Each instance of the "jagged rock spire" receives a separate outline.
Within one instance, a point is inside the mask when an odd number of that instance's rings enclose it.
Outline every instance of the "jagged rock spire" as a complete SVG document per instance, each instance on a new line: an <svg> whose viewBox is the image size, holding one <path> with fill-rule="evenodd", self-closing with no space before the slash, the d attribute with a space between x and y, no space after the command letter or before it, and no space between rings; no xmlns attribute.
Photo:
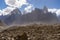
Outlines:
<svg viewBox="0 0 60 40"><path fill-rule="evenodd" d="M48 9L45 5L43 9L44 13L47 13L48 11Z"/></svg>
<svg viewBox="0 0 60 40"><path fill-rule="evenodd" d="M20 10L17 8L16 8L10 13L13 14L18 14L22 15Z"/></svg>

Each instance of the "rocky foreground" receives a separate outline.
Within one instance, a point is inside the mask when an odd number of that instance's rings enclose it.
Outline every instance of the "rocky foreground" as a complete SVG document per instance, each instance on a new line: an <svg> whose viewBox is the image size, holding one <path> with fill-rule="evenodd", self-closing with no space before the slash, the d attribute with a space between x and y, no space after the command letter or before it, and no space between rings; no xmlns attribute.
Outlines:
<svg viewBox="0 0 60 40"><path fill-rule="evenodd" d="M34 25L21 26L14 26L7 29L1 32L0 33L0 40L60 40L60 25L55 24L53 25L48 25L38 24L40 25L36 24L32 24Z"/></svg>

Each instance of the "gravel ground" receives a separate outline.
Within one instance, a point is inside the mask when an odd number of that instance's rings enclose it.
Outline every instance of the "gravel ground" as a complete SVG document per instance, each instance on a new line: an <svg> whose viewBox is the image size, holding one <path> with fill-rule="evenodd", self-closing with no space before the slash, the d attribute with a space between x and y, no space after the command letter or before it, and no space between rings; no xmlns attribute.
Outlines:
<svg viewBox="0 0 60 40"><path fill-rule="evenodd" d="M9 40L10 36L12 36L12 39L10 40L15 40L13 38L17 36L17 35L21 35L25 32L27 34L28 38L28 40L60 40L60 25L55 24L53 25L48 25L38 24L40 25L36 24L32 24L34 25L21 26L14 26L4 30L1 32L0 33L0 39L3 40L1 39L6 38L6 40ZM25 40L25 39L24 38L24 40Z"/></svg>

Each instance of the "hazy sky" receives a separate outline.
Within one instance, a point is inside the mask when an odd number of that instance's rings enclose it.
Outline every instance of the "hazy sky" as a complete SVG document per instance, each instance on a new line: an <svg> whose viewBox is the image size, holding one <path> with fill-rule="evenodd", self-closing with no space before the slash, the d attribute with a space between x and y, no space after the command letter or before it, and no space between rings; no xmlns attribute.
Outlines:
<svg viewBox="0 0 60 40"><path fill-rule="evenodd" d="M13 2L11 3L11 1L9 3L8 0L0 0L0 10L3 10L4 8L7 8L8 6L13 6L13 7L16 7L16 6L21 9L20 10L27 10L28 11L27 8L31 8L32 6L35 8L36 7L36 8L43 8L44 6L47 6L48 8L53 9L56 11L58 9L60 10L60 0L25 0L23 1L21 0L19 2L16 2L16 3L14 2L14 0L12 0ZM18 3L20 3L19 5L17 5ZM15 3L14 5L13 3ZM26 3L28 3L27 5ZM25 4L23 5L23 4ZM9 5L7 6L7 5ZM21 3L20 2L21 2ZM16 3L17 3L17 4ZM28 6L28 7L27 7ZM26 8L27 7L27 8Z"/></svg>

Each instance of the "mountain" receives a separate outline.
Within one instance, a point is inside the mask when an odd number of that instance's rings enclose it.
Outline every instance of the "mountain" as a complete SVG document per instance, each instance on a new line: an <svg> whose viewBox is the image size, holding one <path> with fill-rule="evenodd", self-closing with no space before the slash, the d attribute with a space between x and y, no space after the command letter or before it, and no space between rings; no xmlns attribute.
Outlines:
<svg viewBox="0 0 60 40"><path fill-rule="evenodd" d="M41 9L35 8L35 10L30 13L28 13L24 15L22 15L21 20L23 23L27 23L34 22L38 22L49 23L53 23L58 21L57 16L56 17L55 13L48 12L48 11L45 6L44 9Z"/></svg>
<svg viewBox="0 0 60 40"><path fill-rule="evenodd" d="M48 12L48 9L49 8L45 7L42 9L34 8L36 9L31 12L32 13L27 13L22 15L21 11L17 8L15 9L11 12L10 11L10 15L8 15L4 16L3 22L8 25L15 24L22 24L26 23L24 24L28 23L32 23L36 22L39 23L37 22L42 23L54 23L58 22L58 17L57 19L56 13L54 13Z"/></svg>
<svg viewBox="0 0 60 40"><path fill-rule="evenodd" d="M60 23L60 14L58 17Z"/></svg>
<svg viewBox="0 0 60 40"><path fill-rule="evenodd" d="M0 20L0 26L4 26L5 24L4 25L3 21Z"/></svg>
<svg viewBox="0 0 60 40"><path fill-rule="evenodd" d="M14 9L9 15L4 16L3 22L8 25L9 25L17 21L18 21L18 20L21 15L21 13L19 9L18 8Z"/></svg>

